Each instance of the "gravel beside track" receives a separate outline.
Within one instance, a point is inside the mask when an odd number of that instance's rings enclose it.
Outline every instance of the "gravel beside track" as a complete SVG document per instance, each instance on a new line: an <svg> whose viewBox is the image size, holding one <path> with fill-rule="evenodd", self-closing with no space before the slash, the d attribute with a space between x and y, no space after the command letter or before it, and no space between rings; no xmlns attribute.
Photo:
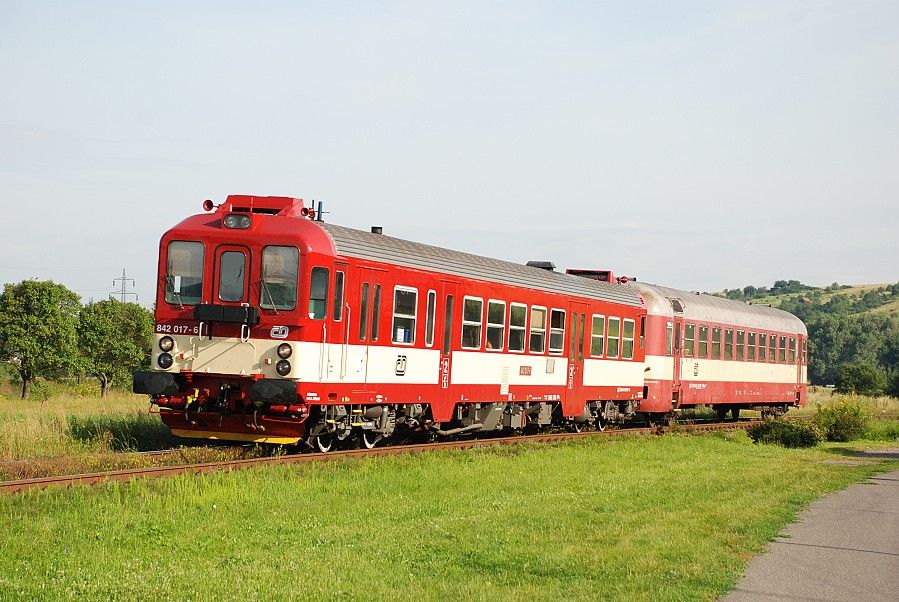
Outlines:
<svg viewBox="0 0 899 602"><path fill-rule="evenodd" d="M294 464L380 456L421 453L451 449L468 449L504 445L516 445L526 443L548 443L600 436L610 437L661 434L668 432L702 432L746 429L756 423L758 419L745 419L734 422L714 423L688 423L665 427L650 427L574 433L560 433L488 438L477 438L455 441L408 445L386 446L381 448L345 450L326 453L306 453L184 465L150 467L85 474L58 476L0 482L0 493L8 494L56 486L91 485L109 481L125 482L139 478L150 478L174 476L182 474L201 474L218 471L236 470L264 466ZM137 452L144 455L169 455L177 449L153 452Z"/></svg>

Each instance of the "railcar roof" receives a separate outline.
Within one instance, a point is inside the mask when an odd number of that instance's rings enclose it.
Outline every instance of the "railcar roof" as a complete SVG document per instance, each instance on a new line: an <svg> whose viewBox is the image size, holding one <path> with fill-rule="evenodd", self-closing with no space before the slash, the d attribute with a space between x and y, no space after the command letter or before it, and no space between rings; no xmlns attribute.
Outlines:
<svg viewBox="0 0 899 602"><path fill-rule="evenodd" d="M807 331L803 322L794 315L782 310L763 305L753 305L712 295L695 293L661 286L638 282L633 282L628 285L641 292L647 305L648 312L652 315L674 316L671 299L679 301L683 308L683 317L687 320L692 320L740 325L763 330L773 330L807 335Z"/></svg>
<svg viewBox="0 0 899 602"><path fill-rule="evenodd" d="M642 305L639 292L632 287L590 280L580 277L457 251L349 228L322 222L321 227L330 235L338 255L363 259L484 281L537 289L544 291L577 297L600 300L634 306Z"/></svg>

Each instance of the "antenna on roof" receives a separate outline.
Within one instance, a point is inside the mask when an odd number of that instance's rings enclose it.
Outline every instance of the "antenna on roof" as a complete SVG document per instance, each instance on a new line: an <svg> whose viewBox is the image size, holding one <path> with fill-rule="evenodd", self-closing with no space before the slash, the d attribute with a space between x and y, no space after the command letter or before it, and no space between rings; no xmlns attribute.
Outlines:
<svg viewBox="0 0 899 602"><path fill-rule="evenodd" d="M329 211L323 211L323 202L318 200L317 207L317 212L316 210L313 219L315 220L313 221L324 222L323 215L327 213L332 213ZM316 202L313 198L312 202L314 207Z"/></svg>

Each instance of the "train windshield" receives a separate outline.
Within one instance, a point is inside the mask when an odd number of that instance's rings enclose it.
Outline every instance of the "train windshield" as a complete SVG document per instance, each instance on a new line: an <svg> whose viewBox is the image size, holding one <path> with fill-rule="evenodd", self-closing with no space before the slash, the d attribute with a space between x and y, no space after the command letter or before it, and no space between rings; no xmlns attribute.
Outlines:
<svg viewBox="0 0 899 602"><path fill-rule="evenodd" d="M166 302L179 305L194 305L200 302L203 288L203 270L204 248L201 242L174 241L168 244L167 257L167 265L165 279L166 284L165 297Z"/></svg>
<svg viewBox="0 0 899 602"><path fill-rule="evenodd" d="M268 246L263 249L262 276L260 287L260 304L262 308L274 310L292 310L296 308L299 261L299 253L297 248L284 246Z"/></svg>

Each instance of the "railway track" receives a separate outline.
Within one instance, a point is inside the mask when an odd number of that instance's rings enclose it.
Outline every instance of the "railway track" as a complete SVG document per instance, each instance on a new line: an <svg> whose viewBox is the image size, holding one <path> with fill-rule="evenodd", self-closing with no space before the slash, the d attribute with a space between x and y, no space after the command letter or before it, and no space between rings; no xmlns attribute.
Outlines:
<svg viewBox="0 0 899 602"><path fill-rule="evenodd" d="M337 451L324 454L306 453L181 465L149 467L82 474L4 481L0 482L0 493L9 494L31 490L78 485L93 485L109 481L126 482L134 479L167 477L185 474L202 474L220 471L238 470L266 466L297 464L358 458L424 453L443 450L480 448L503 445L516 445L526 443L551 443L599 436L608 437L636 436L669 432L706 432L744 429L756 423L758 419L745 419L734 422L714 423L686 423L663 427L647 427L573 433L557 433L491 438L477 438L455 441L408 445L388 446L381 448ZM145 454L166 454L176 450L166 450L162 452L139 452Z"/></svg>

